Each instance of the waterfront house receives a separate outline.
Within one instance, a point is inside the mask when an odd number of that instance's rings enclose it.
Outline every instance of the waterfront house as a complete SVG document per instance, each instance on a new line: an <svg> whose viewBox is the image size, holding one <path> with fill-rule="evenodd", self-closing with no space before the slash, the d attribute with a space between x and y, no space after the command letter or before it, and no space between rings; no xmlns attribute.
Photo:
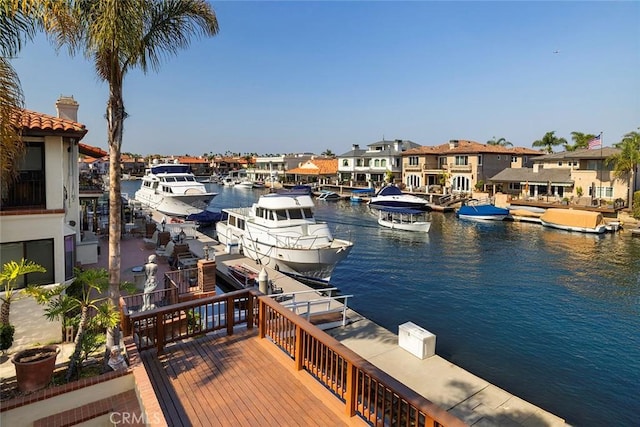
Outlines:
<svg viewBox="0 0 640 427"><path fill-rule="evenodd" d="M260 156L255 157L254 168L248 170L249 179L256 180L260 180L265 182L278 181L285 181L285 176L289 170L299 167L314 156L312 153L300 153L296 154Z"/></svg>
<svg viewBox="0 0 640 427"><path fill-rule="evenodd" d="M450 140L449 142L435 146L424 146L411 149L402 153L402 183L410 189L432 193L441 193L445 194L454 193L471 193L475 189L484 190L485 184L489 179L499 172L505 169L517 169L531 166L534 158L543 155L541 151L519 147L508 147L484 144L467 140Z"/></svg>
<svg viewBox="0 0 640 427"><path fill-rule="evenodd" d="M91 249L82 246L78 164L78 158L83 149L79 142L87 133L85 126L77 122L78 103L71 97L61 97L56 104L58 117L27 110L23 111L20 123L15 124L21 128L23 142L26 149L17 180L2 188L2 196L0 206L0 265L25 258L41 265L46 269L46 273L34 273L19 279L18 288L24 287L26 282L44 285L67 282L73 279L73 269L79 261L95 262L97 242L93 246L93 259L84 252ZM42 313L41 309L28 299L17 300L11 312L11 321L16 327L15 348L33 341L47 342L60 339L60 325L55 322L43 322L42 327L34 329L35 336L25 336L26 331L20 318L28 314L32 323L33 313Z"/></svg>
<svg viewBox="0 0 640 427"><path fill-rule="evenodd" d="M535 158L532 167L515 170L505 170L493 176L490 180L497 190L509 194L513 197L531 200L569 201L577 204L594 206L613 205L617 207L630 206L632 194L636 187L633 175L626 180L615 178L613 171L614 164L606 164L605 159L620 152L618 148L606 147L600 149L583 149L543 155Z"/></svg>
<svg viewBox="0 0 640 427"><path fill-rule="evenodd" d="M391 141L385 139L368 145L366 150L360 148L358 144L354 144L351 150L338 156L338 169L339 181L350 186L356 186L367 187L371 184L379 186L387 180L399 182L402 178L402 156L405 151L419 147L417 143L407 140L398 139Z"/></svg>
<svg viewBox="0 0 640 427"><path fill-rule="evenodd" d="M286 174L289 179L299 184L305 184L316 183L321 185L324 184L332 184L335 180L337 176L338 164L338 160L334 158L312 158L298 167L290 170Z"/></svg>

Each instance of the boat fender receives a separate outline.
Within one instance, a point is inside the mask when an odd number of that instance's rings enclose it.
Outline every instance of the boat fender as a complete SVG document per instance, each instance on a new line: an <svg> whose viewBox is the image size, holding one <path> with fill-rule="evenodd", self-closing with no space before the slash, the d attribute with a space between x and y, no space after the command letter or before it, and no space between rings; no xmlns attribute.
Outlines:
<svg viewBox="0 0 640 427"><path fill-rule="evenodd" d="M172 223L182 223L183 221L181 219L175 218L172 217L170 221Z"/></svg>

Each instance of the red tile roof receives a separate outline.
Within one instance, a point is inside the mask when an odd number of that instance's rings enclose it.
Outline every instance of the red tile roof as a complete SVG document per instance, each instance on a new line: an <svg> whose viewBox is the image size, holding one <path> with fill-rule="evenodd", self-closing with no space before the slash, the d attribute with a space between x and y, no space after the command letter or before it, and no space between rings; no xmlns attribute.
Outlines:
<svg viewBox="0 0 640 427"><path fill-rule="evenodd" d="M108 155L109 153L108 152L103 150L98 147L94 147L86 144L80 143L79 144L79 150L80 154L81 154L92 157L92 158L97 159Z"/></svg>
<svg viewBox="0 0 640 427"><path fill-rule="evenodd" d="M483 153L506 154L539 155L546 154L541 151L522 147L507 147L496 145L483 144L473 141L463 140L459 140L456 147L452 148L450 142L435 146L423 146L411 149L403 152L403 156L412 155L424 155L433 154L437 155L448 154L460 154Z"/></svg>
<svg viewBox="0 0 640 427"><path fill-rule="evenodd" d="M318 159L314 158L309 160L301 166L287 171L287 174L310 175L335 175L338 170L338 159Z"/></svg>
<svg viewBox="0 0 640 427"><path fill-rule="evenodd" d="M86 127L82 124L73 121L52 116L46 114L40 113L25 109L22 111L21 118L19 125L25 130L30 131L30 133L61 133L69 136L73 136L82 138L87 132ZM18 119L15 115L13 119L15 123Z"/></svg>

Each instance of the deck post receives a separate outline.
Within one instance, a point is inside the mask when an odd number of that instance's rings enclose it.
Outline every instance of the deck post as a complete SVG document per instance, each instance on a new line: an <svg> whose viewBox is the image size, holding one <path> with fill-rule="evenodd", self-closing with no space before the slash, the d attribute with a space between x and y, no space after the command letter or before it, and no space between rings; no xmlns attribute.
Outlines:
<svg viewBox="0 0 640 427"><path fill-rule="evenodd" d="M260 339L264 339L265 337L266 317L265 312L266 314L266 306L263 301L262 298L258 298L257 297L259 310L258 311L258 335Z"/></svg>
<svg viewBox="0 0 640 427"><path fill-rule="evenodd" d="M346 388L345 397L345 412L348 417L353 417L356 413L355 409L356 395L356 383L355 379L356 375L356 370L353 365L351 361L347 360Z"/></svg>
<svg viewBox="0 0 640 427"><path fill-rule="evenodd" d="M250 292L248 294L248 303L247 324L247 329L253 329L254 325L254 304L256 303L256 299L254 295Z"/></svg>
<svg viewBox="0 0 640 427"><path fill-rule="evenodd" d="M300 371L303 369L304 349L303 337L302 328L296 324L295 327L296 328L295 333L295 346L294 353L295 367L296 371Z"/></svg>
<svg viewBox="0 0 640 427"><path fill-rule="evenodd" d="M158 313L156 316L156 342L157 354L161 354L163 351L165 335L164 324L164 317L162 313Z"/></svg>
<svg viewBox="0 0 640 427"><path fill-rule="evenodd" d="M233 335L234 321L234 308L235 310L234 303L234 297L232 296L233 297L228 297L226 303L226 315L227 321L226 323L227 335Z"/></svg>

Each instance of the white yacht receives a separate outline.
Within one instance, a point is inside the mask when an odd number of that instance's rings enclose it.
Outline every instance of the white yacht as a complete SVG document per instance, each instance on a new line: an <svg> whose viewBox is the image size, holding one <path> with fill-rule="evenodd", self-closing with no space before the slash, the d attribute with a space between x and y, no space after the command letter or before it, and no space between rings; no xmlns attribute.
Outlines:
<svg viewBox="0 0 640 427"><path fill-rule="evenodd" d="M217 193L208 192L204 184L197 181L188 165L177 163L159 163L157 158L145 172L140 189L135 192L135 200L148 207L168 215L181 217L202 211Z"/></svg>
<svg viewBox="0 0 640 427"><path fill-rule="evenodd" d="M328 282L337 263L346 258L353 246L353 242L334 238L327 223L316 221L313 214L314 202L309 195L271 193L264 195L251 207L223 209L228 215L227 220L218 222L216 228L218 240L227 247L230 253L236 246L248 257L266 266L290 275L317 282Z"/></svg>

